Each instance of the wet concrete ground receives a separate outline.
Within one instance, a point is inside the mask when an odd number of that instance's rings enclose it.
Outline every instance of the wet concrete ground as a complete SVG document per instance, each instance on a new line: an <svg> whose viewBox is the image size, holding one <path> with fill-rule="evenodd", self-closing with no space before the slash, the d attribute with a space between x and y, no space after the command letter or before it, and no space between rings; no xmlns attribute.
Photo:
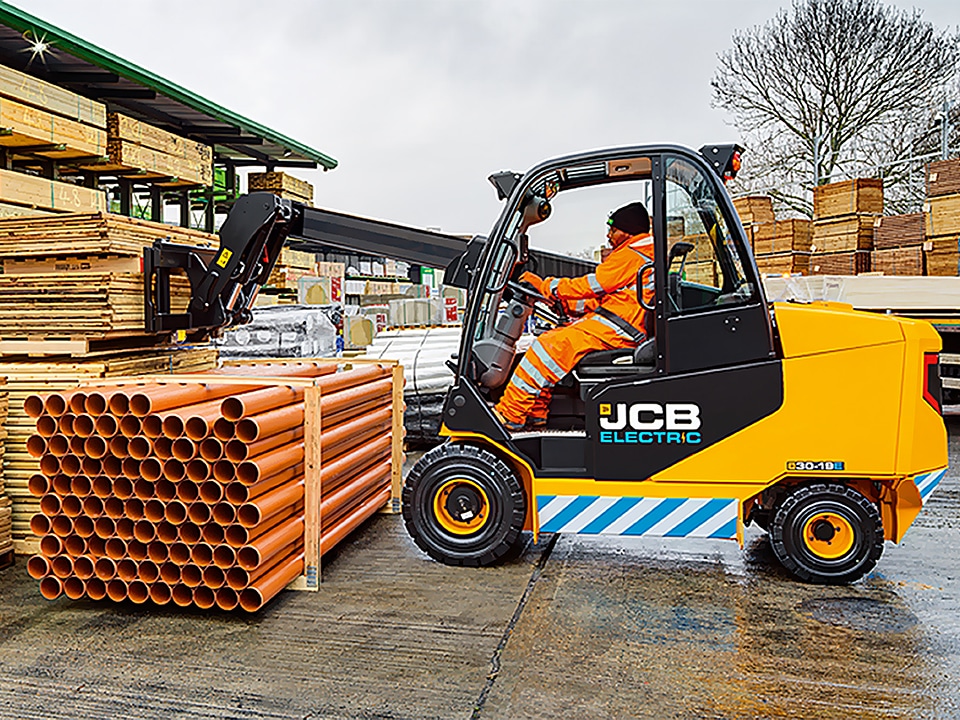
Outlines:
<svg viewBox="0 0 960 720"><path fill-rule="evenodd" d="M960 718L960 471L952 469L900 547L888 543L876 573L848 587L817 587L792 582L778 568L763 534L751 530L745 552L732 543L560 537L545 538L512 564L486 570L448 568L426 559L406 536L399 516L378 515L325 559L320 593L284 592L259 615L174 610L122 604L43 600L22 563L0 572L0 717L5 718L705 718ZM951 425L951 463L960 469L960 423Z"/></svg>

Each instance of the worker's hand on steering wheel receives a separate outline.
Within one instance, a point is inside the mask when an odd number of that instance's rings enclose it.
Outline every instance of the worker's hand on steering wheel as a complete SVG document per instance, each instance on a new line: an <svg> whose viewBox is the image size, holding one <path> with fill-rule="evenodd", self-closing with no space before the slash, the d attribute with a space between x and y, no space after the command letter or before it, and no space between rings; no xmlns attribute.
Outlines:
<svg viewBox="0 0 960 720"><path fill-rule="evenodd" d="M525 271L519 278L519 283L526 283L532 286L539 294L543 295L542 288L544 280L534 273L533 272Z"/></svg>

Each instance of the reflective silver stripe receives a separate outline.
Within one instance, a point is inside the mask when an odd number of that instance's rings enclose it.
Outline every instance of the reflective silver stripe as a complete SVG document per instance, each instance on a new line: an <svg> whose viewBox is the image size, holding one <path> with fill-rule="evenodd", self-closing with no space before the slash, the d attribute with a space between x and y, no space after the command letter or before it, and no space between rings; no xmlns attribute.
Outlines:
<svg viewBox="0 0 960 720"><path fill-rule="evenodd" d="M538 342L534 342L530 348L533 353L556 377L558 381L563 378L566 373L561 367L549 354L546 349Z"/></svg>
<svg viewBox="0 0 960 720"><path fill-rule="evenodd" d="M577 312L581 313L583 312L585 308L586 302L585 300L578 300L575 305L575 308Z"/></svg>
<svg viewBox="0 0 960 720"><path fill-rule="evenodd" d="M633 341L632 337L616 324L599 314L591 315L591 318L597 321L615 331L621 336Z"/></svg>
<svg viewBox="0 0 960 720"><path fill-rule="evenodd" d="M558 287L559 282L559 278L555 278L550 281L549 286L549 295L555 295Z"/></svg>
<svg viewBox="0 0 960 720"><path fill-rule="evenodd" d="M511 379L509 384L514 386L523 393L534 397L538 397L542 388L537 388L531 385L514 373L513 377Z"/></svg>
<svg viewBox="0 0 960 720"><path fill-rule="evenodd" d="M606 293L603 287L599 282L595 274L591 273L586 276L587 281L592 290L598 295L602 295Z"/></svg>
<svg viewBox="0 0 960 720"><path fill-rule="evenodd" d="M549 383L547 379L525 356L519 364L519 367L523 369L532 379L538 386L543 387Z"/></svg>

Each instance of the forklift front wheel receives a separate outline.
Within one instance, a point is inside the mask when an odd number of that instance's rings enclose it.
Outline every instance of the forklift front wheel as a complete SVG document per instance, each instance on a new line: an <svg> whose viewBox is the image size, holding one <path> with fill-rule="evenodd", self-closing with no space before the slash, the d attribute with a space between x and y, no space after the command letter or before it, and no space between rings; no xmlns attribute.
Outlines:
<svg viewBox="0 0 960 720"><path fill-rule="evenodd" d="M856 581L875 567L883 551L884 535L881 517L876 506L860 493L845 484L818 484L799 486L786 497L774 513L769 529L771 544L775 554L786 569L801 580L821 584L843 584Z"/></svg>
<svg viewBox="0 0 960 720"><path fill-rule="evenodd" d="M406 528L418 546L435 559L448 565L469 566L486 566L505 558L520 544L525 514L525 500L521 483L510 467L494 454L482 448L469 445L445 444L426 453L410 472L403 490L403 514Z"/></svg>

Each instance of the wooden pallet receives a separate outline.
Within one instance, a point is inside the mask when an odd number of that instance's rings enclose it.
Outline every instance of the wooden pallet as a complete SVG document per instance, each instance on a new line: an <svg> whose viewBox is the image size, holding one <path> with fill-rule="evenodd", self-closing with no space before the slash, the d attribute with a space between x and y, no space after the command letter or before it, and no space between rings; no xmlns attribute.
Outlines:
<svg viewBox="0 0 960 720"><path fill-rule="evenodd" d="M931 163L926 166L926 196L933 197L956 194L960 194L960 157Z"/></svg>
<svg viewBox="0 0 960 720"><path fill-rule="evenodd" d="M842 252L872 249L873 237L873 228L877 216L861 214L817 220L813 222L812 238L810 247L812 251L821 253Z"/></svg>
<svg viewBox="0 0 960 720"><path fill-rule="evenodd" d="M876 218L874 225L874 233L873 246L875 250L881 250L919 245L923 243L925 236L925 221L923 213L912 213L903 215L883 216Z"/></svg>
<svg viewBox="0 0 960 720"><path fill-rule="evenodd" d="M926 271L927 275L954 277L960 275L960 248L958 248L958 238L954 236L930 238L924 245L924 254Z"/></svg>
<svg viewBox="0 0 960 720"><path fill-rule="evenodd" d="M883 214L883 180L878 178L860 178L814 187L814 220L838 217L855 214Z"/></svg>
<svg viewBox="0 0 960 720"><path fill-rule="evenodd" d="M911 247L900 247L877 250L873 251L871 257L871 271L893 276L916 276L924 274L924 255L922 245L916 245Z"/></svg>

